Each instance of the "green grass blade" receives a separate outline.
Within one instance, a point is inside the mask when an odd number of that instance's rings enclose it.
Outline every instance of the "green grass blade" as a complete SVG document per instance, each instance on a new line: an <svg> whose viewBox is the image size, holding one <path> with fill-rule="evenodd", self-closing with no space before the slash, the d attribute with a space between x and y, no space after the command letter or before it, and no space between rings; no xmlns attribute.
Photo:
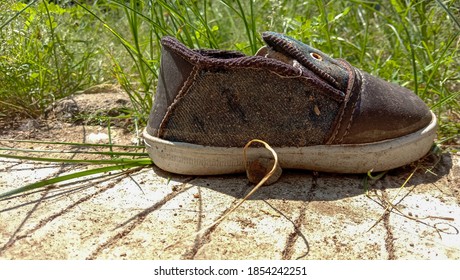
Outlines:
<svg viewBox="0 0 460 280"><path fill-rule="evenodd" d="M138 52L136 48L136 47L131 44L126 40L124 38L121 34L117 32L106 22L92 11L83 5L77 2L77 4L85 10L95 18L102 23L104 27L108 30L119 40L122 45L128 52L134 61L141 56ZM154 72L154 70L150 65L145 59L141 59L141 62L145 64L150 70L150 71Z"/></svg>
<svg viewBox="0 0 460 280"><path fill-rule="evenodd" d="M104 155L114 157L126 156L135 157L148 157L147 153L122 152L109 151L107 152L101 151L102 152L96 151L83 151L61 150L44 150L28 149L12 148L4 147L0 147L0 151L22 152L29 153L37 153L60 154L72 154L72 155L76 154L99 155Z"/></svg>
<svg viewBox="0 0 460 280"><path fill-rule="evenodd" d="M104 167L88 170L82 171L45 180L30 184L13 190L0 194L0 199L2 199L29 191L66 181L78 178L85 177L92 175L114 171L128 169L136 167L146 166L149 165L142 162L135 162L135 163L116 165Z"/></svg>
<svg viewBox="0 0 460 280"><path fill-rule="evenodd" d="M446 12L453 21L454 21L458 28L460 28L460 22L458 18L454 15L451 13L450 9L446 7L442 1L438 0L435 1L446 11Z"/></svg>
<svg viewBox="0 0 460 280"><path fill-rule="evenodd" d="M456 33L452 35L450 39L448 41L439 57L436 61L429 77L428 78L426 83L427 85L424 90L421 96L426 96L427 92L429 88L428 85L430 85L434 75L438 73L438 70L441 65L445 60L444 59L450 48L460 34L460 31L457 31ZM433 108L438 106L443 103L440 103L439 102L432 106L432 108Z"/></svg>
<svg viewBox="0 0 460 280"><path fill-rule="evenodd" d="M457 101L460 96L460 91L445 97L430 107L430 109L434 109L450 103L455 101L456 99ZM459 135L453 135L456 137Z"/></svg>
<svg viewBox="0 0 460 280"><path fill-rule="evenodd" d="M246 34L250 49L252 54L256 54L258 47L257 48L256 35L257 37L256 30L255 21L254 17L253 0L249 1L250 8L249 11L250 13L248 17L245 12L245 8L240 0L236 1L238 8L233 7L232 1L222 0L221 2L227 7L233 11L243 22Z"/></svg>
<svg viewBox="0 0 460 280"><path fill-rule="evenodd" d="M4 28L4 27L10 23L26 10L31 6L37 2L39 0L33 0L26 6L22 9L16 13L2 24L0 27L0 30Z"/></svg>
<svg viewBox="0 0 460 280"><path fill-rule="evenodd" d="M153 163L150 158L130 159L125 158L119 159L114 159L116 158L105 160L94 160L72 159L48 158L44 157L40 157L22 156L16 155L0 154L0 158L6 158L22 160L36 161L45 162L64 163L85 164L91 165L110 164L127 164L138 163L146 165Z"/></svg>

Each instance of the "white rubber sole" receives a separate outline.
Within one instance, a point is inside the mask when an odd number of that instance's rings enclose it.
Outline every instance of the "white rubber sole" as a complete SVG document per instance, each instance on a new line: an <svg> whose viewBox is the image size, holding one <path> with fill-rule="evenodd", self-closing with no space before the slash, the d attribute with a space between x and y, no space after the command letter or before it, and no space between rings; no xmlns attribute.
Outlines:
<svg viewBox="0 0 460 280"><path fill-rule="evenodd" d="M274 148L278 155L281 168L292 169L303 169L316 171L340 173L365 173L371 170L376 171L390 170L410 163L424 156L430 149L436 136L437 121L436 117L432 112L432 121L426 128L402 137L379 142L353 145L349 144L341 145L322 145L303 147L292 147ZM172 142L149 135L144 129L144 139L148 153L155 165L164 170L169 172L186 175L214 175L246 172L243 157L243 148L212 147L179 142ZM249 159L259 157L272 158L270 152L263 148L249 148L248 153Z"/></svg>

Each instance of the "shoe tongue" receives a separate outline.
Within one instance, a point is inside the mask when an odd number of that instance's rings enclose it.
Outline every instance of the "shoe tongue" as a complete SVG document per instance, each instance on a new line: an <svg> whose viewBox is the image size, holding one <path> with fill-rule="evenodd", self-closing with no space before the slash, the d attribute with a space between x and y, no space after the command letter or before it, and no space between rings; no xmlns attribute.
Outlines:
<svg viewBox="0 0 460 280"><path fill-rule="evenodd" d="M331 58L322 52L288 36L273 32L264 32L262 36L267 45L259 50L256 55L275 59L299 68L303 70L307 69L315 75L339 90L346 91L349 74L346 68L336 60Z"/></svg>

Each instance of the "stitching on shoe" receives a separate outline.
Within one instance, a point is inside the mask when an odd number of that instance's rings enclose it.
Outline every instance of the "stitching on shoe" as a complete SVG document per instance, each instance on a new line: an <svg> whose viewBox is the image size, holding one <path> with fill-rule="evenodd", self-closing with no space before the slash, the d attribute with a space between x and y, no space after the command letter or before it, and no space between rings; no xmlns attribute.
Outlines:
<svg viewBox="0 0 460 280"><path fill-rule="evenodd" d="M353 92L353 89L355 81L355 75L353 75L353 70L350 65L346 62L342 60L338 61L343 64L348 70L350 74L349 75L349 88L347 88L347 94L350 89L350 93L348 97L347 103L351 98L353 94L359 94L359 95L355 100L354 104L352 106L352 110L351 115L348 121L348 124L345 131L342 135L338 141L338 143L342 143L344 138L348 133L352 122L354 113L356 109L357 101L360 97L361 95L361 91L357 92Z"/></svg>
<svg viewBox="0 0 460 280"><path fill-rule="evenodd" d="M347 127L344 133L341 138L340 137L339 143L342 143L346 135L348 135L349 132L353 122L354 114L357 108L358 101L361 99L362 87L361 88L359 92L359 96L356 99L353 105L353 109L349 120L348 123ZM357 70L361 76L362 76L359 70Z"/></svg>
<svg viewBox="0 0 460 280"><path fill-rule="evenodd" d="M199 62L200 56L199 56L193 51L188 48L184 45L178 42L175 38L171 37L163 37L161 41L161 44L166 47L170 48L172 50L183 59L195 65Z"/></svg>
<svg viewBox="0 0 460 280"><path fill-rule="evenodd" d="M287 44L286 42L281 39L270 35L265 38L273 42L273 44L282 46L284 48L290 53L291 53L296 57L300 58L301 62L307 65L308 65L308 67L317 71L322 75L324 79L333 84L336 88L340 88L340 86L336 79L309 61L305 59L304 58L303 54L298 48L291 44Z"/></svg>
<svg viewBox="0 0 460 280"><path fill-rule="evenodd" d="M162 43L168 49L186 61L190 62L193 66L192 70L169 107L158 128L158 137L163 138L167 134L169 122L182 98L187 95L191 87L195 83L202 71L207 71L231 69L250 69L263 70L269 72L286 79L295 78L300 78L299 82L310 88L323 96L333 99L342 103L347 96L346 104L348 102L352 84L349 83L346 93L335 88L314 74L306 73L300 69L284 63L279 62L276 60L263 57L251 56L242 56L232 57L236 54L233 52L228 53L224 51L216 53L220 56L230 55L230 59L217 58L213 57L203 56L202 52L208 52L205 50L191 50L174 38L165 38ZM344 115L343 111L339 119L342 120ZM212 51L206 54L217 54ZM335 139L338 132L336 129ZM341 123L338 124L340 129ZM353 79L348 79L353 82Z"/></svg>
<svg viewBox="0 0 460 280"><path fill-rule="evenodd" d="M191 87L181 93L181 98L176 101L170 111L170 118L165 120L162 133L164 138L169 140L210 146L235 147L241 147L251 138L259 138L268 141L276 147L316 145L322 144L330 131L333 122L338 114L341 103L323 95L315 94L316 86L310 83L308 89L302 79L283 79L263 69L234 68L227 70L233 74L227 76L227 71L214 72L201 69ZM316 103L328 113L321 116L312 108ZM255 71L259 72L254 75L254 79L244 78L252 75ZM253 102L263 96L262 103ZM282 91L286 89L286 94L275 94ZM278 113L280 117L273 117L274 113ZM245 89L253 87L251 91L245 91ZM281 136L289 134L288 138ZM273 80L277 82L266 82ZM291 114L296 117L289 117Z"/></svg>
<svg viewBox="0 0 460 280"><path fill-rule="evenodd" d="M162 44L172 50L183 59L195 65L198 65L202 68L211 68L227 67L232 68L236 67L247 68L252 68L256 69L263 68L280 76L286 78L299 78L299 69L289 65L280 62L276 60L263 57L251 56L246 56L241 53L233 51L194 50L190 49L172 37L164 37L162 40ZM341 91L328 84L320 79L316 79L310 76L306 72L302 71L302 77L309 81L328 92L326 93L320 92L338 101L343 101L346 95ZM221 56L229 55L231 57L226 59L204 56L203 53L210 54L218 54Z"/></svg>
<svg viewBox="0 0 460 280"><path fill-rule="evenodd" d="M326 143L327 144L332 144L335 140L341 128L343 123L342 120L345 114L347 105L348 105L348 102L353 94L352 90L354 86L355 80L355 78L353 74L353 71L350 65L342 60L339 60L340 63L347 68L349 75L347 88L343 106L339 117L338 120L337 126L334 133ZM339 139L338 143L342 141L344 136L343 136ZM352 118L352 116L349 121L350 123ZM353 106L356 106L356 101L355 103ZM357 108L355 107L352 112Z"/></svg>
<svg viewBox="0 0 460 280"><path fill-rule="evenodd" d="M353 106L353 110L348 124L346 129L342 137L341 137L339 141L340 145L343 141L343 140L348 134L350 130L353 120L354 116L354 112L356 111L358 100L362 99L361 98L361 93L356 100Z"/></svg>
<svg viewBox="0 0 460 280"><path fill-rule="evenodd" d="M179 92L176 96L171 104L167 110L165 115L161 122L159 127L158 130L158 137L163 137L165 132L165 126L167 126L167 123L170 118L170 117L174 110L175 106L179 100L183 97L191 86L196 80L196 78L200 70L201 70L199 66L195 65L192 69L191 73L184 83L182 87L180 88Z"/></svg>

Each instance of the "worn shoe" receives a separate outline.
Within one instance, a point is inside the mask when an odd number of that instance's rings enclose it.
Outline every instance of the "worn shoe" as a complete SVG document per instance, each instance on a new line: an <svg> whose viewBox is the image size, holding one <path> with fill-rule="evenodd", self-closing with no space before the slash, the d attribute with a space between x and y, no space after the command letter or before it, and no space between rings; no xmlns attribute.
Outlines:
<svg viewBox="0 0 460 280"><path fill-rule="evenodd" d="M436 118L420 98L407 89L375 77L351 65L346 60L329 58L326 54L290 37L272 32L264 32L263 38L267 45L261 48L255 56L246 56L239 52L215 50L190 50L171 36L162 39L162 53L157 92L144 136L149 155L157 166L173 173L197 175L236 173L245 171L242 148L251 139L262 139L276 150L282 168L287 168L344 173L360 173L392 169L412 162L422 157L431 149L436 132ZM250 148L251 156L271 158L270 154L262 148Z"/></svg>

